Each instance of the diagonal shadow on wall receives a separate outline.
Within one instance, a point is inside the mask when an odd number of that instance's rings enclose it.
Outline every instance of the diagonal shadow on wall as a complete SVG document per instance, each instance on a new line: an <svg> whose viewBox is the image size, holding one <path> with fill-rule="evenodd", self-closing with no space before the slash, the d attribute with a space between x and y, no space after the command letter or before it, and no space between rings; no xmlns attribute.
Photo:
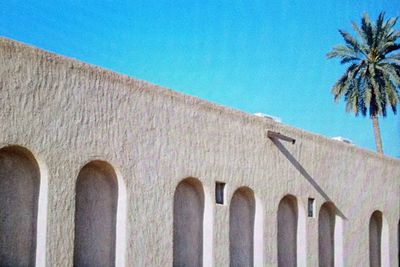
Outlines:
<svg viewBox="0 0 400 267"><path fill-rule="evenodd" d="M270 138L270 139L291 163L312 186L316 189L319 194L321 194L324 199L329 202L334 203L331 199L318 184L311 176L296 159L285 147L280 141L275 138ZM334 204L337 214L344 219L348 219L347 218L338 208L335 204Z"/></svg>

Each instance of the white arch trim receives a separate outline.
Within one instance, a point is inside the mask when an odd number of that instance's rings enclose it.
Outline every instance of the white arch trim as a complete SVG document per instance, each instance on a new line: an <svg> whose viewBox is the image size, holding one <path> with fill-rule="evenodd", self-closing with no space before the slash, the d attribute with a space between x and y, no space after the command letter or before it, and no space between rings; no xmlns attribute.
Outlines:
<svg viewBox="0 0 400 267"><path fill-rule="evenodd" d="M383 214L382 212L382 223L381 242L381 265L384 266L390 266L390 252L389 233L389 228L388 223L386 219Z"/></svg>
<svg viewBox="0 0 400 267"><path fill-rule="evenodd" d="M127 208L127 194L126 185L124 180L119 170L113 165L112 165L117 176L118 188L117 212L116 225L116 246L115 250L116 256L115 254L116 267L125 267L126 240L126 230Z"/></svg>
<svg viewBox="0 0 400 267"><path fill-rule="evenodd" d="M342 267L344 266L343 259L343 219L340 215L336 214L335 215L334 238L334 266L337 267Z"/></svg>
<svg viewBox="0 0 400 267"><path fill-rule="evenodd" d="M306 235L307 237L306 224L306 212L303 204L299 198L295 198L297 199L298 218L297 237L297 266L307 266L307 240Z"/></svg>
<svg viewBox="0 0 400 267"><path fill-rule="evenodd" d="M203 266L213 266L213 209L214 205L213 204L213 200L210 193L211 192L210 188L206 186L199 180L198 180L202 186L204 191L204 200L203 235Z"/></svg>
<svg viewBox="0 0 400 267"><path fill-rule="evenodd" d="M264 246L263 242L264 238L263 225L263 218L264 220L263 213L264 213L262 203L260 199L254 194L255 200L255 208L254 229L254 266L257 267L262 267L264 263L263 259L264 251Z"/></svg>
<svg viewBox="0 0 400 267"><path fill-rule="evenodd" d="M38 203L37 226L37 233L36 256L36 267L46 267L46 248L47 226L47 219L48 197L48 169L46 165L42 159L35 153L29 150L32 154L38 165L40 174L39 194Z"/></svg>

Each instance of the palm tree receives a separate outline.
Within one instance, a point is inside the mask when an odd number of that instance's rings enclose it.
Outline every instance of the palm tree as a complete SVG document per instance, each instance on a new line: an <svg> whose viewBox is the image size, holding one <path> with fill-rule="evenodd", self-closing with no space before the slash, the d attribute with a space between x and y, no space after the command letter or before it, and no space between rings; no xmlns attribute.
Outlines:
<svg viewBox="0 0 400 267"><path fill-rule="evenodd" d="M400 31L393 29L397 21L397 18L391 18L385 21L383 12L381 12L378 17L375 23L371 23L368 13L364 14L361 21L361 29L352 21L352 27L358 36L354 37L344 31L338 30L345 41L345 45L340 45L336 46L327 55L328 58L341 58L340 64L348 64L346 71L334 85L332 91L336 103L343 96L346 103L346 112L354 112L356 116L361 113L364 117L368 113L372 120L377 151L378 153L383 154L382 144L379 127L378 116L386 117L386 109L389 105L396 115L396 107L400 98L400 55L398 52L400 45L397 41L400 36Z"/></svg>

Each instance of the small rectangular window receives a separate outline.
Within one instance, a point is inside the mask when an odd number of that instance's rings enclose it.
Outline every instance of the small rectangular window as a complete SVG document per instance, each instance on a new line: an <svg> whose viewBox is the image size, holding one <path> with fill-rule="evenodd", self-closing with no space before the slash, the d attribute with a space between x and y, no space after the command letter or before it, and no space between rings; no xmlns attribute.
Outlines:
<svg viewBox="0 0 400 267"><path fill-rule="evenodd" d="M215 191L215 193L216 203L219 204L223 205L224 203L224 193L225 183L220 182L216 182Z"/></svg>
<svg viewBox="0 0 400 267"><path fill-rule="evenodd" d="M308 198L308 217L314 217L315 215L315 199L313 198Z"/></svg>

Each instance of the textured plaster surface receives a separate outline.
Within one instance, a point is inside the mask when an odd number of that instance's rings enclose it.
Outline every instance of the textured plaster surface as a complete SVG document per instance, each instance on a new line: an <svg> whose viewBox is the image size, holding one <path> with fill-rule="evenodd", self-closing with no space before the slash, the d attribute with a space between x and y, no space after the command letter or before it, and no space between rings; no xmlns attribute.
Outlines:
<svg viewBox="0 0 400 267"><path fill-rule="evenodd" d="M395 233L400 216L400 164L398 160L386 157L284 125L216 105L76 61L52 54L5 39L0 39L0 145L17 144L31 150L41 166L41 174L46 173L48 183L46 248L45 259L47 266L73 266L75 200L75 186L79 171L88 162L94 159L104 160L111 164L121 176L126 187L126 249L124 263L128 266L171 266L173 261L173 203L175 188L181 180L187 177L197 177L203 185L206 199L213 199L215 181L226 182L226 205L217 205L207 201L205 209L212 212L204 226L212 236L212 261L214 266L229 266L229 204L236 189L243 186L251 188L263 207L263 252L264 266L277 266L277 216L278 204L284 195L295 195L300 205L304 205L309 197L315 198L317 210L326 201L334 202L343 219L343 254L345 266L369 266L369 230L368 223L372 212L380 209L388 223L391 267L397 264L397 242ZM308 266L318 266L318 218L306 218L306 257ZM276 131L296 139L295 145L267 138L267 130Z"/></svg>

